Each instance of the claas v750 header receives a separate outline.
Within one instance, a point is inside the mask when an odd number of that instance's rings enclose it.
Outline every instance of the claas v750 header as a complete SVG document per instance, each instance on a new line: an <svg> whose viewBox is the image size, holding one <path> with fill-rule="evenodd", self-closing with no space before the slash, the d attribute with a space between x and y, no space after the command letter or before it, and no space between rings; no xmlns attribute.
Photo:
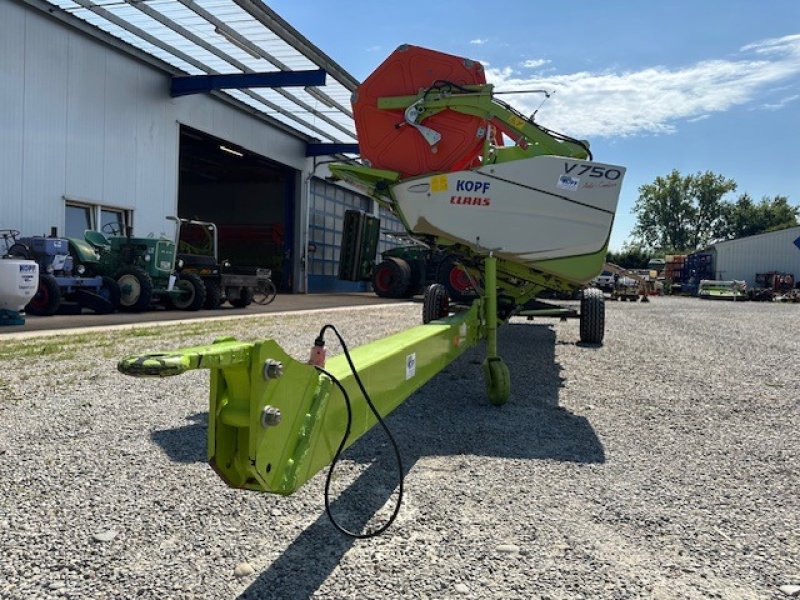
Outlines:
<svg viewBox="0 0 800 600"><path fill-rule="evenodd" d="M353 103L361 160L331 165L333 175L359 187L398 217L412 237L432 247L443 248L458 260L477 294L469 303L454 304L441 285L433 284L425 290L422 325L365 345L324 362L324 327L307 363L294 359L271 340L248 343L222 338L211 345L123 359L118 370L133 376L172 376L194 368L211 370L208 439L208 458L213 468L233 487L290 495L319 471L337 460L340 453L466 350L485 339L486 351L483 369L489 400L498 405L506 402L510 392L509 371L497 351L497 326L515 315L579 316L581 341L591 344L603 342L604 302L600 290L583 291L579 312L540 303L535 298L545 290L567 292L579 290L602 270L625 168L593 161L588 143L544 128L497 98L480 63L422 48L401 45L355 92Z"/></svg>

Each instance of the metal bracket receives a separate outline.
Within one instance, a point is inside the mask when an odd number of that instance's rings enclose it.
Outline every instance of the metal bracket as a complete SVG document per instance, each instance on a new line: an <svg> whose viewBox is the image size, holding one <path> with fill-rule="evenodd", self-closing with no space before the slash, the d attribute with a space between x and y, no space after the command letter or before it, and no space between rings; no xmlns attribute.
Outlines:
<svg viewBox="0 0 800 600"><path fill-rule="evenodd" d="M413 104L406 108L404 115L405 119L405 122L418 130L428 144L433 148L441 139L441 134L430 128L423 126L416 121L425 111L424 104L420 101Z"/></svg>

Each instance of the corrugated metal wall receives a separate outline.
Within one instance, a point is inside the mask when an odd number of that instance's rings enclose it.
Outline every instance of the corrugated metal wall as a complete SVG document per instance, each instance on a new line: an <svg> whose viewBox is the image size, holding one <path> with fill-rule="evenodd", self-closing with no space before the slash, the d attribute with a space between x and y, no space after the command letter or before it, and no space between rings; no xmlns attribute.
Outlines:
<svg viewBox="0 0 800 600"><path fill-rule="evenodd" d="M800 249L794 243L800 236L800 226L783 230L715 244L714 248L716 253L715 266L716 274L719 279L728 280L734 279L746 281L749 286L754 286L756 273L775 271L793 273L796 278L800 277Z"/></svg>
<svg viewBox="0 0 800 600"><path fill-rule="evenodd" d="M300 170L308 170L309 161L305 157L305 142L270 126L206 94L170 99L168 75L65 26L34 9L3 0L0 4L0 126L4 141L0 146L0 228L17 228L28 234L47 233L52 225L64 229L64 196L99 204L134 210L134 224L137 235L173 231L163 217L177 212L179 122L203 131Z"/></svg>

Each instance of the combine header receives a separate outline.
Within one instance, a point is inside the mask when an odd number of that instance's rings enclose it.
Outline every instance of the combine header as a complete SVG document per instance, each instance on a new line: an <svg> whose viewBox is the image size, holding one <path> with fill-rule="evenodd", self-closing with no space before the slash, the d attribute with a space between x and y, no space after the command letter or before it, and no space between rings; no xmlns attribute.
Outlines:
<svg viewBox="0 0 800 600"><path fill-rule="evenodd" d="M326 465L335 465L341 452L386 416L467 349L485 339L486 351L483 369L488 397L494 405L506 403L510 392L509 371L497 351L497 327L513 316L580 317L580 340L588 344L601 344L604 332L604 299L599 289L584 290L579 310L548 305L534 299L543 291L573 292L583 287L602 270L625 168L592 161L588 143L545 129L495 97L479 62L411 46L401 46L359 87L352 100L362 160L331 165L334 175L359 187L402 220L410 236L432 248L444 249L459 262L477 295L460 305L450 300L443 286L434 283L425 290L422 325L349 351L340 338L346 353L325 362L324 336L330 325L323 326L307 363L293 359L272 340L248 343L223 338L208 346L123 359L118 370L129 375L164 377L195 369L211 370L208 446L208 461L230 486L289 495Z"/></svg>

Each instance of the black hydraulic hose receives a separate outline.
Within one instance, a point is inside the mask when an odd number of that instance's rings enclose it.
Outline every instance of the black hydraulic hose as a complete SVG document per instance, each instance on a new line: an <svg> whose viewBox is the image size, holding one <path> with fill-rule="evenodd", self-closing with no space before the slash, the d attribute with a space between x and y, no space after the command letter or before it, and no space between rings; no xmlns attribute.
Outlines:
<svg viewBox="0 0 800 600"><path fill-rule="evenodd" d="M346 428L341 441L335 453L326 477L324 497L326 512L333 526L343 534L358 539L366 539L377 536L383 533L393 524L397 517L402 503L404 488L404 474L401 453L394 437L370 398L350 356L349 350L343 338L333 324L326 324L321 330L317 340L318 344L323 341L325 332L329 329L333 331L340 343L349 366L369 408L383 429L392 445L396 457L399 476L398 498L393 512L387 521L377 529L363 533L352 532L339 524L333 516L330 505L330 487L334 470L350 436L352 423L352 409L350 397L341 382L332 374L320 366L316 366L317 370L329 377L342 393L345 401L347 416Z"/></svg>

